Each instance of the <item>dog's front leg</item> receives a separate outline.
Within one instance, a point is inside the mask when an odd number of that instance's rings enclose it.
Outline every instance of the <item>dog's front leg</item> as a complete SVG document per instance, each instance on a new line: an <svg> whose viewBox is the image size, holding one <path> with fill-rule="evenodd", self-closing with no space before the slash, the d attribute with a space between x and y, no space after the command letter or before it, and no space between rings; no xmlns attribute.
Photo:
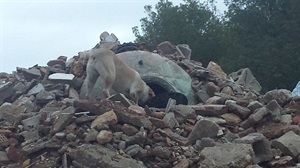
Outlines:
<svg viewBox="0 0 300 168"><path fill-rule="evenodd" d="M106 76L105 80L104 78L105 82L105 85L103 91L103 92L106 97L106 98L110 97L110 89L111 89L115 79L115 75L108 75L110 76Z"/></svg>

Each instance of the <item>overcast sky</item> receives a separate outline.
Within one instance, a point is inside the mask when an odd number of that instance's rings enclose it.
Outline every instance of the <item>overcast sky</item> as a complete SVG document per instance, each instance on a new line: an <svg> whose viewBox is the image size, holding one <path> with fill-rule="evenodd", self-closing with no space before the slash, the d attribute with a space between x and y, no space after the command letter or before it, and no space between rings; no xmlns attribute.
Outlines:
<svg viewBox="0 0 300 168"><path fill-rule="evenodd" d="M136 26L140 26L140 19L147 16L144 10L144 5L150 5L154 6L159 0L94 0L90 1L78 0L10 0L0 0L0 19L1 28L0 72L6 72L10 73L18 67L29 68L36 64L43 66L46 65L49 60L53 60L62 55L67 56L70 58L77 54L78 52L92 48L99 42L99 36L103 31L107 31L116 35L121 43L126 42L133 42L135 38L132 32L132 27ZM182 4L182 0L172 0L174 5ZM219 8L224 10L223 0L219 0Z"/></svg>

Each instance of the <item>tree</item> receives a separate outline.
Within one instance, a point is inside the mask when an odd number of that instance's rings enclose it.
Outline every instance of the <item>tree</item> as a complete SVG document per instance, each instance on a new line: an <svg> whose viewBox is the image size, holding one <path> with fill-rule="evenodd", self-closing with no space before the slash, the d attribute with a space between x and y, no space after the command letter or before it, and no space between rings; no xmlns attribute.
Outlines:
<svg viewBox="0 0 300 168"><path fill-rule="evenodd" d="M232 71L238 67L228 65L236 64L242 67L248 67L251 69L258 80L263 86L265 91L276 88L285 88L292 89L299 79L299 75L296 72L300 70L300 61L299 56L300 50L299 46L300 38L300 1L294 0L227 0L228 10L226 17L227 22L224 23L233 38L231 44L232 56L229 56L223 59L221 64L227 70Z"/></svg>
<svg viewBox="0 0 300 168"><path fill-rule="evenodd" d="M211 11L214 6L213 0L205 3L200 3L196 0L185 0L183 4L175 6L169 0L160 0L155 7L155 12L151 6L145 6L145 10L149 16L141 19L141 24L142 36L140 33L137 26L132 29L136 37L136 42L144 42L149 45L149 48L153 50L160 43L164 41L169 41L175 44L187 43L192 50L193 59L200 61L205 64L212 60L213 60L222 55L222 42L221 38L223 38L222 29L223 31L222 24L217 16L215 11ZM210 9L209 3L212 7Z"/></svg>

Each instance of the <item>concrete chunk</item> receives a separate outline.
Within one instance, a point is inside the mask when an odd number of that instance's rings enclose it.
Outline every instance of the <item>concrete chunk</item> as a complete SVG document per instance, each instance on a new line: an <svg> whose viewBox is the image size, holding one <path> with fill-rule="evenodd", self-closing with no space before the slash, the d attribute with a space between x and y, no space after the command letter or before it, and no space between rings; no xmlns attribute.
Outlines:
<svg viewBox="0 0 300 168"><path fill-rule="evenodd" d="M279 149L283 152L283 154L290 156L294 158L296 158L300 153L300 136L296 134L292 131L290 131L286 133L279 138L273 141L272 143L272 147Z"/></svg>
<svg viewBox="0 0 300 168"><path fill-rule="evenodd" d="M238 168L245 167L252 164L253 163L253 159L254 153L252 148L250 144L240 144L227 143L213 147L207 147L202 150L200 154L200 163L201 167L216 168Z"/></svg>
<svg viewBox="0 0 300 168"><path fill-rule="evenodd" d="M265 161L269 161L273 158L273 154L271 150L271 147L269 142L263 134L257 133L252 133L242 138L234 140L235 143L238 143L251 144L254 152L255 157L254 158L254 163L260 163Z"/></svg>
<svg viewBox="0 0 300 168"><path fill-rule="evenodd" d="M215 123L211 121L205 120L199 120L195 125L190 133L188 137L189 142L192 144L194 144L196 141L202 139L200 138L208 137L212 138L217 137L218 132L219 130L219 126Z"/></svg>

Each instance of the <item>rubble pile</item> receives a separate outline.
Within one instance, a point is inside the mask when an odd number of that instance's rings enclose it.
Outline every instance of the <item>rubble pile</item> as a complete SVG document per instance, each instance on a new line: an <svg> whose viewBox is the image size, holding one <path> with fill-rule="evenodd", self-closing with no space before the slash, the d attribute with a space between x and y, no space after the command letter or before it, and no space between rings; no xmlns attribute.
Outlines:
<svg viewBox="0 0 300 168"><path fill-rule="evenodd" d="M19 68L12 74L0 73L0 165L6 167L63 167L100 167L121 168L125 167L138 168L142 167L161 168L184 168L209 167L213 168L268 167L293 167L300 166L300 115L299 110L300 102L294 98L289 90L284 89L272 90L260 96L261 87L248 68L228 75L213 61L205 68L198 62L190 60L191 52L187 45L179 45L175 46L169 42L165 42L158 45L157 52L161 55L170 59L186 70L193 80L193 87L199 104L179 105L171 98L165 108L143 107L135 105L119 93L108 99L85 100L79 98L81 86L84 81L86 60L78 56L68 59L64 56L49 61L46 67L36 65L30 68Z"/></svg>

